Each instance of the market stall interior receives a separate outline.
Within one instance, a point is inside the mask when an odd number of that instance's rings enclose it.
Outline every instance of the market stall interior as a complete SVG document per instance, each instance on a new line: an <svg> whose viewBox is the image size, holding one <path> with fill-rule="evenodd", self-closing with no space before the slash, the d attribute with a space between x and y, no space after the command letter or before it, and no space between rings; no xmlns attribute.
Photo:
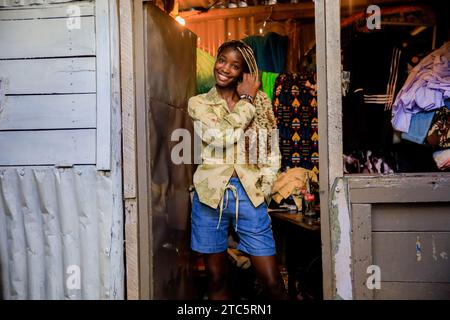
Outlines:
<svg viewBox="0 0 450 320"><path fill-rule="evenodd" d="M342 0L341 6L342 80L344 173L349 174L390 174L408 172L448 171L450 167L450 62L449 29L442 3L438 1L362 1ZM314 10L314 1L241 0L237 1L179 0L159 4L180 23L197 35L197 93L207 93L214 85L213 67L217 47L226 40L241 39L254 50L261 77L262 89L271 99L279 130L279 141L282 158L282 169L273 187L269 209L278 250L277 255L283 277L291 299L323 299L322 280L319 185L320 181ZM234 271L234 294L237 299L259 299L260 286L254 275L249 258L236 249L236 235L230 230L228 254ZM205 298L206 282L202 255L193 254L191 258L192 272L196 285L195 296L199 299ZM381 10L380 21L376 20L377 8Z"/></svg>

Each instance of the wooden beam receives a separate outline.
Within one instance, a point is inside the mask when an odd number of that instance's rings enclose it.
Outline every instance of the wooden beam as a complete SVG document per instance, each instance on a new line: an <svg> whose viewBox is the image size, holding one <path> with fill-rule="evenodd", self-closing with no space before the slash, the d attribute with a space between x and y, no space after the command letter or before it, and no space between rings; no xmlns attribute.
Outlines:
<svg viewBox="0 0 450 320"><path fill-rule="evenodd" d="M110 60L111 88L110 97L111 107L111 172L113 201L112 205L111 248L110 256L111 267L111 299L124 300L125 294L124 248L123 246L124 238L124 213L122 179L122 167L121 104L120 96L121 92L120 77L120 54L119 31L119 16L117 0L110 0L109 13L108 11L110 24L109 26L110 42Z"/></svg>
<svg viewBox="0 0 450 320"><path fill-rule="evenodd" d="M385 176L349 175L350 202L354 203L406 203L429 202L450 202L450 173L430 173L428 174L398 174L391 176Z"/></svg>
<svg viewBox="0 0 450 320"><path fill-rule="evenodd" d="M234 18L251 16L255 18L255 20L269 18L273 20L304 19L310 18L310 19L314 18L314 3L299 3L297 4L279 4L272 6L250 6L245 8L225 9L213 9L205 13L198 11L190 11L180 12L180 16L184 18L188 22L198 22L208 20L214 20L228 18Z"/></svg>
<svg viewBox="0 0 450 320"><path fill-rule="evenodd" d="M139 258L138 237L138 216L137 185L136 172L137 168L136 157L136 118L134 60L133 29L133 0L120 0L119 8L120 26L121 76L122 129L123 153L123 178L125 217L125 238L127 299L132 300L138 300L140 297Z"/></svg>
<svg viewBox="0 0 450 320"><path fill-rule="evenodd" d="M322 256L323 272L323 287L325 299L332 299L334 295L334 274L332 256L332 239L330 219L330 193L335 179L343 176L342 159L342 132L341 77L340 34L340 10L339 2L334 0L315 0L315 17L317 64L318 98L318 120L320 141L319 146L320 187L321 213Z"/></svg>
<svg viewBox="0 0 450 320"><path fill-rule="evenodd" d="M96 14L95 24L96 34L96 70L97 112L97 129L96 160L97 170L111 170L111 72L110 59L109 6L108 0L97 0L95 8Z"/></svg>
<svg viewBox="0 0 450 320"><path fill-rule="evenodd" d="M144 0L133 1L134 43L134 63L135 85L136 113L136 130L137 134L136 139L137 187L138 210L139 262L140 299L152 299L154 295L153 280L153 264L152 253L153 247L151 230L153 230L150 205L151 201L151 193L149 189L150 171L150 167L147 161L150 157L150 152L147 137L148 131L147 126L148 120L146 104L145 71L146 62L145 59L145 45L146 43L144 30L145 26L145 8L144 4L149 2Z"/></svg>

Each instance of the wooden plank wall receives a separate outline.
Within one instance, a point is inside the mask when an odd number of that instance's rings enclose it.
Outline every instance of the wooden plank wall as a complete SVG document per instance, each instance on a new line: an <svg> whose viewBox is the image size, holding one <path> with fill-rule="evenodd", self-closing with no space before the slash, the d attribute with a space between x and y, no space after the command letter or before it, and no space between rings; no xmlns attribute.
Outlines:
<svg viewBox="0 0 450 320"><path fill-rule="evenodd" d="M381 272L381 290L375 290L375 299L450 299L450 205L442 203L420 203L412 205L390 204L372 204L372 228L373 264L379 265Z"/></svg>
<svg viewBox="0 0 450 320"><path fill-rule="evenodd" d="M45 6L0 8L0 42L2 46L0 53L0 148L0 166L37 165L57 165L96 164L97 107L97 68L98 62L96 58L95 17L94 2L86 1L79 1ZM76 19L76 24L72 24L69 15L71 19ZM72 10L74 4L78 10ZM109 58L109 44L107 54Z"/></svg>
<svg viewBox="0 0 450 320"><path fill-rule="evenodd" d="M450 299L450 174L409 174L385 177L349 177L350 193L350 201L352 205L352 226L353 278L355 299ZM379 267L381 280L379 289L369 289L365 283L371 274L366 271L371 264Z"/></svg>

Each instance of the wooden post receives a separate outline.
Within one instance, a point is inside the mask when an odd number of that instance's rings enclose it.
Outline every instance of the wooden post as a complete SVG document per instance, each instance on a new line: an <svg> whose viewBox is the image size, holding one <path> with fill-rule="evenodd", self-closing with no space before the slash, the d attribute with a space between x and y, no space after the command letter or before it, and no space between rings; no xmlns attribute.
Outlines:
<svg viewBox="0 0 450 320"><path fill-rule="evenodd" d="M110 170L111 166L111 85L110 73L111 71L110 60L110 29L103 26L110 26L109 15L109 0L97 0L95 5L96 29L96 56L97 78L96 88L97 96L97 123L96 130L97 136L96 151L97 157L96 162L98 170Z"/></svg>
<svg viewBox="0 0 450 320"><path fill-rule="evenodd" d="M324 299L330 299L334 298L334 271L332 266L331 247L331 229L329 213L330 207L330 192L336 178L343 176L342 151L342 120L341 87L340 20L340 2L333 0L315 0L315 16L317 63L318 98L319 154L321 211L322 254Z"/></svg>
<svg viewBox="0 0 450 320"><path fill-rule="evenodd" d="M135 98L134 54L133 37L133 0L120 0L119 7L120 40L121 90L122 116L123 165L123 185L125 217L125 242L126 264L126 298L132 300L140 299L139 264L138 231L138 222L136 166L136 121Z"/></svg>
<svg viewBox="0 0 450 320"><path fill-rule="evenodd" d="M147 121L145 103L145 70L143 70L144 62L144 27L143 4L146 1L119 0L121 55L122 115L123 143L124 147L123 156L125 219L126 261L127 275L127 299L151 299L153 295L152 290L152 266L150 256L151 245L149 232L152 228L149 214L148 183L148 170L146 161L149 152L146 139L137 139L139 131L145 134Z"/></svg>

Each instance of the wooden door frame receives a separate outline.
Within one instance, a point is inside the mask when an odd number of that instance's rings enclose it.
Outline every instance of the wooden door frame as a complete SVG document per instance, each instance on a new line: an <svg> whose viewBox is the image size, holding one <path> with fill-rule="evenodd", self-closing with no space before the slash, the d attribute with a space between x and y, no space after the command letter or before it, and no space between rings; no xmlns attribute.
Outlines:
<svg viewBox="0 0 450 320"><path fill-rule="evenodd" d="M147 132L145 100L145 61L144 17L143 13L144 3L154 1L144 0L111 0L119 2L121 66L122 118L123 140L123 171L125 218L126 266L127 299L152 299L154 295L153 291L152 240L152 224L149 192L148 188L149 174L147 161L150 157L147 139L138 139L138 132ZM336 284L341 276L335 272L335 259L336 243L332 244L332 237L340 227L337 219L333 218L331 198L332 192L337 188L334 184L336 179L343 176L342 157L342 127L340 43L340 2L333 0L315 0L315 17L317 60L319 132L322 141L319 145L321 176L320 174L321 219L323 278L324 299L338 298Z"/></svg>
<svg viewBox="0 0 450 320"><path fill-rule="evenodd" d="M342 156L343 152L342 133L341 70L340 19L340 1L332 0L315 0L315 20L317 67L318 107L318 127L320 140L319 147L320 189L321 211L322 264L323 272L323 287L324 299L331 299L336 298L336 283L342 282L335 278L341 276L335 273L335 259L334 255L338 249L336 241L332 244L333 233L339 230L338 219L334 219L333 215L331 198L336 178L343 176L343 169Z"/></svg>
<svg viewBox="0 0 450 320"><path fill-rule="evenodd" d="M146 132L145 91L145 59L144 18L143 13L144 3L153 1L145 0L111 0L119 2L120 49L121 55L121 85L123 148L123 171L125 222L126 266L127 299L152 299L154 295L153 291L152 240L151 232L152 228L150 201L148 186L148 167L149 151L147 139L138 139L138 132ZM333 260L331 256L331 228L329 214L329 199L332 186L336 177L343 177L342 165L341 100L340 91L340 29L339 2L332 0L316 0L315 5L315 17L317 50L319 133L325 143L319 144L321 175L321 187L320 194L322 205L321 223L324 298L329 299L335 297L335 276L333 272Z"/></svg>
<svg viewBox="0 0 450 320"><path fill-rule="evenodd" d="M126 265L127 299L133 300L140 299L150 299L154 298L153 285L153 262L151 258L153 254L153 249L151 209L150 205L151 201L148 185L150 180L148 166L149 168L150 150L146 136L147 128L147 119L145 103L145 67L144 11L144 3L153 1L141 0L119 0L121 63L122 109L123 149L123 168L124 190Z"/></svg>

